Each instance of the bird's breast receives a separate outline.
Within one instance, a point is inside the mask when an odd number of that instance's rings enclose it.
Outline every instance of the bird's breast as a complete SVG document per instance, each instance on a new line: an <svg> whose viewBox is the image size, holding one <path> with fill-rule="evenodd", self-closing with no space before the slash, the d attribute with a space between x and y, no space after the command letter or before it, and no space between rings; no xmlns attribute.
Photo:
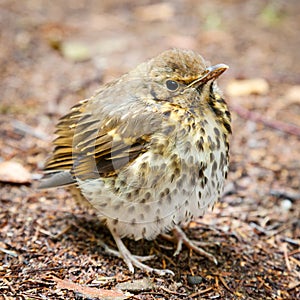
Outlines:
<svg viewBox="0 0 300 300"><path fill-rule="evenodd" d="M228 167L228 148L226 139L221 133L221 127L213 120L202 120L193 119L183 121L162 123L162 128L154 134L147 150L133 161L130 165L117 174L116 178L102 179L85 183L84 194L97 209L102 219L104 219L111 230L115 230L120 236L127 236L137 239L145 238L152 239L161 233L167 231L176 225L202 215L210 207L214 204L221 194Z"/></svg>

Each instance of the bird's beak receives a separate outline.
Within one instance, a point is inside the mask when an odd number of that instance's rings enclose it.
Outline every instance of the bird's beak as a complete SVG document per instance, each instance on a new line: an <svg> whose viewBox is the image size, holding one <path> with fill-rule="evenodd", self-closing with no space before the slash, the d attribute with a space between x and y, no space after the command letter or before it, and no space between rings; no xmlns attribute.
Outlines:
<svg viewBox="0 0 300 300"><path fill-rule="evenodd" d="M198 86L218 77L229 68L227 65L223 64L218 64L213 66L207 67L203 74L198 78L191 83L190 86Z"/></svg>

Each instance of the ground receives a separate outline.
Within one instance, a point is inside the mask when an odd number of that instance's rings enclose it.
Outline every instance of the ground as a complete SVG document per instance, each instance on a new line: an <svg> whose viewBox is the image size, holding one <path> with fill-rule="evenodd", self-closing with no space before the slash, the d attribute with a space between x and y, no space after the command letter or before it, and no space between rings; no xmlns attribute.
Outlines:
<svg viewBox="0 0 300 300"><path fill-rule="evenodd" d="M0 178L0 299L300 299L300 293L300 199L300 100L299 1L270 0L182 1L85 1L1 0L0 5L0 162L16 162L18 169L14 172L11 165L0 165ZM90 96L101 84L119 76L143 61L170 47L188 48L197 51L213 64L226 63L231 68L218 80L232 111L233 127L230 170L224 195L213 211L191 223L185 230L190 237L208 243L207 250L214 254L218 261L218 266L186 249L176 258L172 257L174 246L160 238L153 241L125 241L132 252L143 255L156 254L156 258L149 262L152 266L172 268L176 276L160 277L138 271L133 276L121 260L106 255L98 242L101 237L114 248L111 235L99 222L93 210L78 206L70 194L62 188L45 191L36 190L43 164L50 152L56 121L76 102ZM258 81L242 81L244 78Z"/></svg>

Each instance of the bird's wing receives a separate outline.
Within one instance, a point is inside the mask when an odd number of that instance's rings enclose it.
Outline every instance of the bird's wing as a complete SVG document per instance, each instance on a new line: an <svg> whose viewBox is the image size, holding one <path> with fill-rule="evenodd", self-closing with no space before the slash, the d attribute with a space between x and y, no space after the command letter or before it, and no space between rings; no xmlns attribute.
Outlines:
<svg viewBox="0 0 300 300"><path fill-rule="evenodd" d="M55 147L53 155L46 164L45 171L49 175L53 174L57 177L57 181L52 175L52 182L49 182L51 178L41 184L41 188L71 184L76 182L76 177L83 180L101 177L108 177L116 175L120 170L128 165L141 154L145 152L153 134L160 128L161 122L161 117L155 106L149 106L141 99L136 97L125 91L119 92L113 100L108 88L100 92L90 99L81 101L78 105L74 106L69 114L62 118L58 124L56 133L59 137L54 141Z"/></svg>

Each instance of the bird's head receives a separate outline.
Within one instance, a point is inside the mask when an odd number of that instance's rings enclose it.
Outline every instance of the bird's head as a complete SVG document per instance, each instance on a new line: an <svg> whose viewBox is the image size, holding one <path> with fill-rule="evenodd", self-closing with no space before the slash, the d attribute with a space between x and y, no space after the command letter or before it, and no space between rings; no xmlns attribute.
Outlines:
<svg viewBox="0 0 300 300"><path fill-rule="evenodd" d="M202 56L190 50L171 49L164 52L146 63L139 66L140 70L140 75L144 83L144 87L149 92L143 93L148 95L145 99L146 102L154 104L158 106L162 105L166 105L183 109L195 114L204 116L213 113L217 119L226 124L230 124L230 114L215 81L220 75L228 69L228 65L222 64L208 66ZM229 131L229 125L226 125Z"/></svg>

